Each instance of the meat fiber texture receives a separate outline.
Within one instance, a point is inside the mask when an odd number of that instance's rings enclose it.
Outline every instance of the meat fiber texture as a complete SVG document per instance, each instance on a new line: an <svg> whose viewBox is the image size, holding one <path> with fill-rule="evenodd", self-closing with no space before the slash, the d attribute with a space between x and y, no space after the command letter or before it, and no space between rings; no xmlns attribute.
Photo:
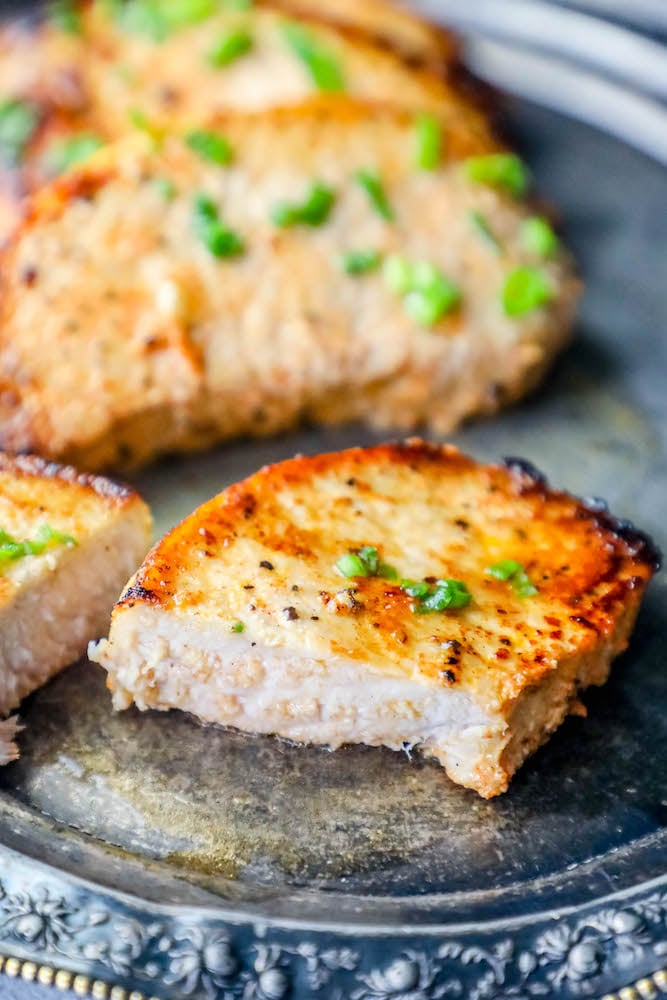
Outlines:
<svg viewBox="0 0 667 1000"><path fill-rule="evenodd" d="M434 447L416 441L296 459L267 467L203 505L155 546L114 609L109 639L90 649L90 657L105 666L115 708L182 709L203 721L335 748L350 743L418 748L441 763L452 780L488 797L504 792L517 768L574 711L581 713L580 690L606 682L613 658L626 648L644 590L660 559L648 538L600 508L549 488L542 477L525 464L481 466L452 447ZM418 581L432 588L438 580L458 580L469 589L469 603L430 612L410 590ZM370 549L377 554L368 574L343 573L340 561ZM510 561L520 567L521 578L493 574Z"/></svg>
<svg viewBox="0 0 667 1000"><path fill-rule="evenodd" d="M85 653L88 642L107 630L110 611L125 582L144 556L150 543L151 522L148 509L135 492L102 478L83 475L72 469L31 457L13 458L0 453L0 518L2 558L0 580L0 719L19 706L22 699ZM36 553L5 558L12 543L34 542L48 532L52 540ZM0 758L12 759L15 721L0 722Z"/></svg>

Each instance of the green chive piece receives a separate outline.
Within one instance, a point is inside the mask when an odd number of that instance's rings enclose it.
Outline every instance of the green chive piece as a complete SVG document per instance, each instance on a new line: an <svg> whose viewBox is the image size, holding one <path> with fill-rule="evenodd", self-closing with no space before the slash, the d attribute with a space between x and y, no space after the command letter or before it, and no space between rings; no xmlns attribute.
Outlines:
<svg viewBox="0 0 667 1000"><path fill-rule="evenodd" d="M55 530L49 524L44 524L38 529L34 539L20 541L15 539L3 530L0 530L0 564L12 562L24 557L34 555L40 555L48 549L61 545L74 548L78 543L73 537Z"/></svg>
<svg viewBox="0 0 667 1000"><path fill-rule="evenodd" d="M338 59L336 55L317 41L313 34L298 24L290 22L284 25L283 30L285 41L292 52L303 64L309 73L313 83L318 90L325 92L342 92L346 89L344 76Z"/></svg>
<svg viewBox="0 0 667 1000"><path fill-rule="evenodd" d="M231 631L238 634L243 633L245 629L244 623L237 621L231 625Z"/></svg>
<svg viewBox="0 0 667 1000"><path fill-rule="evenodd" d="M48 16L50 21L59 29L65 33L75 35L81 34L82 26L80 15L75 2L72 0L50 0L48 8Z"/></svg>
<svg viewBox="0 0 667 1000"><path fill-rule="evenodd" d="M526 250L540 257L547 258L554 256L558 251L560 244L558 237L549 223L544 217L538 216L526 218L521 225L520 232L521 243Z"/></svg>
<svg viewBox="0 0 667 1000"><path fill-rule="evenodd" d="M359 556L367 566L371 574L375 574L379 564L379 554L377 548L372 546L363 546L358 552Z"/></svg>
<svg viewBox="0 0 667 1000"><path fill-rule="evenodd" d="M494 564L486 568L485 572L496 579L505 582L510 582L516 594L521 598L526 598L537 594L538 590L529 578L522 564L514 560L508 559Z"/></svg>
<svg viewBox="0 0 667 1000"><path fill-rule="evenodd" d="M443 149L443 134L441 121L434 115L425 113L418 116L415 123L416 135L416 152L415 157L417 166L426 170L435 170L440 165Z"/></svg>
<svg viewBox="0 0 667 1000"><path fill-rule="evenodd" d="M538 593L538 588L534 585L525 572L522 570L516 574L512 581L512 585L517 596L522 599L534 596Z"/></svg>
<svg viewBox="0 0 667 1000"><path fill-rule="evenodd" d="M358 170L355 176L358 183L364 189L377 213L386 220L391 221L395 218L395 214L389 202L381 180L377 173L367 170Z"/></svg>
<svg viewBox="0 0 667 1000"><path fill-rule="evenodd" d="M372 546L364 546L356 552L351 552L344 555L336 562L336 567L342 575L348 578L355 577L378 577L390 580L398 580L398 575L395 568L383 562L380 558L377 548Z"/></svg>
<svg viewBox="0 0 667 1000"><path fill-rule="evenodd" d="M431 585L424 581L418 581L407 579L402 579L400 582L401 589L406 592L409 596L420 599L428 595L431 590Z"/></svg>
<svg viewBox="0 0 667 1000"><path fill-rule="evenodd" d="M347 578L358 577L366 577L371 575L366 565L359 555L353 553L349 553L342 556L335 564L340 573Z"/></svg>
<svg viewBox="0 0 667 1000"><path fill-rule="evenodd" d="M501 244L493 232L489 223L485 216L480 212L472 209L469 213L469 217L471 224L475 230L489 246L493 248L496 253L502 250Z"/></svg>
<svg viewBox="0 0 667 1000"><path fill-rule="evenodd" d="M427 593L419 592L418 599L419 603L413 606L413 613L420 614L439 612L466 607L472 601L472 596L466 584L462 581L454 579L442 579L431 585L425 585L429 588ZM414 594L410 596L418 596Z"/></svg>
<svg viewBox="0 0 667 1000"><path fill-rule="evenodd" d="M398 255L393 255L385 260L384 273L385 282L392 291L404 297L404 307L409 316L421 325L432 326L459 306L462 297L460 288L429 262L411 262Z"/></svg>
<svg viewBox="0 0 667 1000"><path fill-rule="evenodd" d="M300 224L316 227L324 223L329 216L335 201L335 194L331 189L319 181L314 181L306 198L301 204L285 202L278 203L271 209L271 220L277 227L284 228Z"/></svg>
<svg viewBox="0 0 667 1000"><path fill-rule="evenodd" d="M385 261L383 269L383 277L388 288L397 295L404 295L413 289L413 271L411 263L405 258L399 255L391 255Z"/></svg>
<svg viewBox="0 0 667 1000"><path fill-rule="evenodd" d="M128 0L123 4L110 4L117 25L121 30L146 37L155 42L160 42L167 38L174 31L197 24L213 15L219 8L218 0Z"/></svg>
<svg viewBox="0 0 667 1000"><path fill-rule="evenodd" d="M398 571L392 566L380 561L376 576L392 581L398 581Z"/></svg>
<svg viewBox="0 0 667 1000"><path fill-rule="evenodd" d="M215 132L203 130L193 130L186 135L185 140L188 147L204 160L220 165L225 165L229 163L232 157L231 145L225 137Z"/></svg>
<svg viewBox="0 0 667 1000"><path fill-rule="evenodd" d="M36 131L39 124L39 115L37 109L31 105L19 100L8 100L0 103L0 160L9 165L16 165L20 160L27 145Z"/></svg>
<svg viewBox="0 0 667 1000"><path fill-rule="evenodd" d="M208 196L202 194L195 196L193 204L193 224L195 232L198 237L215 257L222 258L237 256L244 252L246 246L240 236L221 222L216 204Z"/></svg>
<svg viewBox="0 0 667 1000"><path fill-rule="evenodd" d="M109 4L109 11L112 15L117 27L127 33L145 37L155 42L161 42L170 34L169 22L165 11L158 0L128 0L128 2Z"/></svg>
<svg viewBox="0 0 667 1000"><path fill-rule="evenodd" d="M522 161L517 155L509 153L496 153L468 158L464 163L465 171L468 178L476 183L505 190L517 197L525 193L529 183L530 175L528 170Z"/></svg>
<svg viewBox="0 0 667 1000"><path fill-rule="evenodd" d="M52 175L57 175L86 160L103 146L104 142L99 136L91 134L82 134L66 139L53 141L44 154L44 164L48 172Z"/></svg>
<svg viewBox="0 0 667 1000"><path fill-rule="evenodd" d="M73 537L65 534L54 529L48 524L44 524L38 530L34 540L30 543L32 554L40 554L48 548L58 545L64 545L70 547L75 547L78 543Z"/></svg>
<svg viewBox="0 0 667 1000"><path fill-rule="evenodd" d="M521 317L550 302L553 296L553 288L545 272L538 267L518 267L508 274L505 280L502 291L502 303L505 314L512 318Z"/></svg>
<svg viewBox="0 0 667 1000"><path fill-rule="evenodd" d="M422 326L431 327L444 317L450 313L459 305L461 298L460 288L442 276L439 282L427 291L421 290L411 292L405 297L404 306L406 313Z"/></svg>
<svg viewBox="0 0 667 1000"><path fill-rule="evenodd" d="M157 177L152 180L152 187L161 198L167 202L174 200L178 192L176 186L172 180L166 177Z"/></svg>
<svg viewBox="0 0 667 1000"><path fill-rule="evenodd" d="M342 270L349 275L357 276L371 272L378 269L382 260L381 254L377 251L373 250L359 250L342 254L339 260Z"/></svg>
<svg viewBox="0 0 667 1000"><path fill-rule="evenodd" d="M509 580L523 568L521 563L514 560L505 559L498 562L486 568L485 572L496 579L505 582Z"/></svg>
<svg viewBox="0 0 667 1000"><path fill-rule="evenodd" d="M160 4L165 11L165 15L172 30L197 24L207 19L217 12L219 8L219 0L160 0Z"/></svg>
<svg viewBox="0 0 667 1000"><path fill-rule="evenodd" d="M252 38L248 31L238 30L224 35L217 42L210 51L208 55L208 60L211 65L218 68L225 67L249 52L253 46Z"/></svg>

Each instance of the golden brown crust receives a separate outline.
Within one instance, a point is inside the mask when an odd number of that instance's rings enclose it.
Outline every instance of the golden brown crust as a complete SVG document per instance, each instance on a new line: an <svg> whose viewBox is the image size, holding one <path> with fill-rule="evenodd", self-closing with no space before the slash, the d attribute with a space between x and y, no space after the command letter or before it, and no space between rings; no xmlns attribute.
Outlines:
<svg viewBox="0 0 667 1000"><path fill-rule="evenodd" d="M272 61L257 64L258 79L272 74L249 104L245 86L221 91L219 73L209 65L199 29L209 27L209 22L157 44L119 31L102 17L99 5L80 3L82 25L80 35L64 35L49 23L33 22L22 30L12 21L0 29L0 91L4 98L17 97L31 104L39 120L17 168L0 170L0 234L8 232L18 216L22 199L49 179L45 156L52 141L88 132L113 142L131 130L129 114L139 106L152 121L164 120L187 127L208 122L222 107L258 107L304 97L308 89L276 74ZM435 107L440 103L451 106L465 117L472 106L469 93L459 86L461 71L452 37L379 0L319 3L312 0L286 0L276 3L267 2L244 16L244 22L265 24L259 33L279 35L284 17L290 13L323 37L323 43L336 47L344 65L349 58L354 67L351 92L381 98L400 105ZM211 19L207 45L224 26L238 23L238 14L222 12ZM134 65L138 75L127 92L118 84L124 67ZM185 60L189 68L185 79L178 69Z"/></svg>
<svg viewBox="0 0 667 1000"><path fill-rule="evenodd" d="M324 482L329 504L339 503L330 484L335 481L363 511L373 504L399 512L378 484L395 491L418 519L449 521L463 506L471 509L454 523L451 550L432 554L434 579L443 575L457 576L457 565L483 611L500 622L489 634L484 615L416 616L410 611L413 601L394 581L372 577L353 580L354 597L335 608L339 626L347 618L356 633L340 647L350 656L390 655L399 666L407 655L423 676L448 686L487 687L492 683L487 674L472 681L468 654L483 658L495 675L499 702L508 712L522 693L551 675L565 647L582 657L605 643L626 643L628 628L619 633L617 624L628 616L632 621L645 587L659 564L659 554L650 539L630 525L566 493L549 488L545 480L516 465L481 466L453 447L411 441L298 458L265 468L211 500L173 530L151 552L117 607L147 605L184 612L206 602L206 595L188 583L195 550L205 551L209 558L231 559L236 546L252 541L276 570L282 565L323 566L330 583L321 586L320 603L329 613L338 588L346 585L328 569L347 547L344 528L340 537L336 517L349 513L349 506L330 507L320 517L329 527L300 528L290 517L291 496L316 506L320 482ZM539 587L539 596L520 601L509 585L484 573L493 552L521 563ZM445 671L439 656L422 660L416 645L402 645L401 636L416 636L424 628L438 634L445 623L453 642ZM390 523L373 537L349 538L349 547L374 544L390 562L391 546L399 545ZM507 621L507 643L503 638L502 622ZM287 585L275 572L276 587ZM409 566L398 569L410 576Z"/></svg>
<svg viewBox="0 0 667 1000"><path fill-rule="evenodd" d="M505 316L499 298L509 270L534 261L520 240L521 223L531 205L469 181L459 161L496 148L488 134L465 120L448 122L446 156L440 170L419 172L414 165L414 117L411 112L339 96L249 115L228 113L215 120L234 148L234 161L224 169L201 162L179 135L166 137L158 151L140 134L107 147L87 163L42 190L29 201L24 220L0 256L2 289L0 341L0 445L9 450L32 450L91 468L136 466L165 451L190 450L240 434L262 435L293 426L304 418L327 422L360 419L403 430L426 425L443 434L469 415L491 412L531 388L569 335L579 285L565 251L541 263L554 287L552 299L544 308L518 318ZM389 254L428 259L461 286L462 304L431 328L419 327L376 273L357 280L343 274L338 261L356 240ZM337 191L336 205L324 227L278 230L271 222L271 208L288 185L298 193L310 178L323 176ZM246 237L246 254L223 262L206 252L192 225L192 202L201 190L218 191L224 219ZM396 212L396 225L381 222L354 180L354 171L369 162L380 171ZM472 209L482 211L503 238L504 254L493 253L469 224ZM166 205L152 180L171 180L177 193ZM171 296L164 311L160 294L164 285ZM256 296L260 270L264 296Z"/></svg>
<svg viewBox="0 0 667 1000"><path fill-rule="evenodd" d="M76 486L94 493L98 496L121 506L139 499L138 495L134 489L128 485L100 476L84 473L71 466L49 461L35 455L15 455L0 451L0 474L7 474L14 477L56 480Z"/></svg>

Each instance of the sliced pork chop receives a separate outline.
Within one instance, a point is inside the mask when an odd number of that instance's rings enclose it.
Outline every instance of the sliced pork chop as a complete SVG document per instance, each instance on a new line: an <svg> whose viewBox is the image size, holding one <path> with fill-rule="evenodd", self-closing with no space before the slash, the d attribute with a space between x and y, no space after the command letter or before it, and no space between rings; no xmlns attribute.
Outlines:
<svg viewBox="0 0 667 1000"><path fill-rule="evenodd" d="M413 442L297 459L268 467L202 506L154 548L114 609L110 635L88 654L106 668L116 709L135 703L141 709L182 709L205 721L332 747L354 742L398 748L413 746L438 759L453 780L489 797L504 791L517 768L577 706L580 689L605 682L613 657L626 647L644 589L657 566L658 555L647 538L600 509L549 488L539 474L526 465L482 466L451 448Z"/></svg>
<svg viewBox="0 0 667 1000"><path fill-rule="evenodd" d="M341 29L319 17L293 19L289 5L266 5L240 13L215 3L193 5L190 23L186 6L154 3L131 0L125 4L84 3L70 5L71 15L62 29L61 19L42 22L9 22L0 32L0 233L8 232L17 217L22 197L101 143L121 137L138 125L180 122L191 128L206 122L216 113L229 108L255 110L303 100L318 89L343 91L369 99L390 101L403 106L435 109L465 118L469 127L484 132L487 125L453 81L448 83L441 73L407 64L400 54L378 44L396 37L431 64L441 50L441 65L454 59L441 35L405 13L388 8L377 0L359 4L332 5L320 15L331 14ZM366 33L342 29L360 23L378 36L378 43ZM302 13L314 15L319 4L301 0Z"/></svg>
<svg viewBox="0 0 667 1000"><path fill-rule="evenodd" d="M150 542L150 515L144 502L131 490L99 477L90 477L34 457L12 458L0 453L0 717L18 706L23 698L85 652L87 643L107 627L110 610L124 583L143 558ZM0 741L8 734L8 723L4 725Z"/></svg>
<svg viewBox="0 0 667 1000"><path fill-rule="evenodd" d="M30 450L89 468L138 465L163 452L200 448L240 434L264 435L308 419L331 422L355 419L405 429L424 423L445 432L471 414L491 412L532 388L568 336L579 289L569 256L555 245L545 254L525 241L525 226L533 211L523 195L477 181L479 168L505 164L513 180L523 177L521 162L471 133L464 121L443 123L447 155L430 170L415 164L416 128L414 115L337 97L250 116L229 114L212 132L166 138L157 147L143 135L113 146L33 199L28 219L1 255L0 378L0 441L7 450Z"/></svg>

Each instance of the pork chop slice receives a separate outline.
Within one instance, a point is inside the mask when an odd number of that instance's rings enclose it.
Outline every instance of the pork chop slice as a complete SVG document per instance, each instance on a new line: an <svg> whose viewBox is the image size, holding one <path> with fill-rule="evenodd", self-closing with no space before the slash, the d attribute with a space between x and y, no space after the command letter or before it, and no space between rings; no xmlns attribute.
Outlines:
<svg viewBox="0 0 667 1000"><path fill-rule="evenodd" d="M17 708L22 699L85 653L87 643L107 627L110 611L124 583L145 555L150 542L151 520L146 504L131 489L33 457L11 457L0 453L0 717ZM10 736L10 723L3 724L0 749Z"/></svg>
<svg viewBox="0 0 667 1000"><path fill-rule="evenodd" d="M72 3L70 19L7 20L0 23L0 234L7 233L19 216L23 197L98 145L122 137L140 124L154 128L180 122L184 128L202 126L215 114L228 109L256 110L301 101L319 90L343 90L352 95L409 107L451 112L465 118L473 129L487 131L486 121L457 83L455 50L450 37L379 0L322 4L301 0L279 4L266 3L241 12L216 3L195 5L188 16L186 5L129 0L122 4Z"/></svg>
<svg viewBox="0 0 667 1000"><path fill-rule="evenodd" d="M309 419L327 424L358 419L404 431L423 424L445 433L471 415L492 412L533 388L569 335L580 288L569 257L527 197L522 162L472 131L465 119L430 120L444 147L427 170L415 159L424 122L412 113L337 96L253 115L229 114L204 133L175 132L157 144L142 134L114 145L33 198L26 220L0 255L0 442L6 450L29 450L90 469L140 465L165 452L194 450L240 435L267 435ZM551 239L546 250L526 240L526 228L537 224Z"/></svg>
<svg viewBox="0 0 667 1000"><path fill-rule="evenodd" d="M658 564L658 554L644 535L595 506L553 489L532 468L513 462L503 466L481 466L452 447L412 442L299 458L265 468L202 506L154 547L114 609L109 638L92 647L88 655L106 669L115 708L182 709L203 721L335 748L348 743L417 748L438 760L453 780L489 798L506 790L514 772L578 704L581 689L606 682L612 659L626 647L644 589Z"/></svg>

